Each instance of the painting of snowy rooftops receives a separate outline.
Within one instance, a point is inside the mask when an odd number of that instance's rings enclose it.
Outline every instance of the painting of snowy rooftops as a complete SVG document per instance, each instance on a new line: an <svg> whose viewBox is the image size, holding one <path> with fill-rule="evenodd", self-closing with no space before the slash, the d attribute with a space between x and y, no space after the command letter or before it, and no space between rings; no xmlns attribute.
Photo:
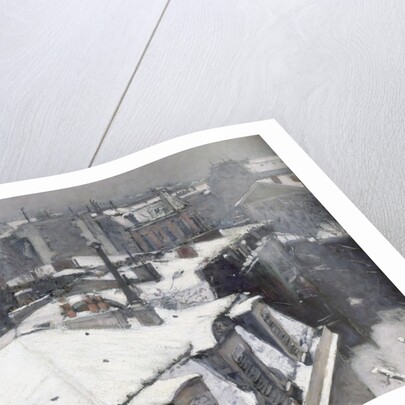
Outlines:
<svg viewBox="0 0 405 405"><path fill-rule="evenodd" d="M405 384L405 298L272 150L260 136L248 136L187 150L118 176L87 185L0 200L0 404L115 405L255 405L359 405Z"/></svg>

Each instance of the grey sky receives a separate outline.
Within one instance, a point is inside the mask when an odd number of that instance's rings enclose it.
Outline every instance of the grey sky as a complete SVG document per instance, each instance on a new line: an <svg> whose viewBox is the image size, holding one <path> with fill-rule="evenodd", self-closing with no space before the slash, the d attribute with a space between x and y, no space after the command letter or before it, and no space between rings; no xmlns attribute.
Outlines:
<svg viewBox="0 0 405 405"><path fill-rule="evenodd" d="M230 159L239 160L247 158L252 159L274 155L274 153L260 136L251 136L243 138L218 142L184 151L121 175L93 183L72 188L0 200L0 222L21 217L20 207L24 207L28 214L33 216L40 210L46 209L52 212L65 211L70 205L73 209L81 207L91 199L105 202L130 195L139 193L149 188L171 183L198 180L208 175L211 164Z"/></svg>

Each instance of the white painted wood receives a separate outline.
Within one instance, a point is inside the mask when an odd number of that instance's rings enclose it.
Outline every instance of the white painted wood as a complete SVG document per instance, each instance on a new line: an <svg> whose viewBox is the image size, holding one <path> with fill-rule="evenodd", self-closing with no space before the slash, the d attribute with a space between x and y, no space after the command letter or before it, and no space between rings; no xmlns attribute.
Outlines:
<svg viewBox="0 0 405 405"><path fill-rule="evenodd" d="M405 61L405 3L400 0L357 0L353 1L331 0L235 0L172 0L95 161L101 163L130 153L168 138L203 129L275 117L279 122L401 252L405 254L405 217L402 212L405 205L404 171L405 133L405 76L403 72Z"/></svg>
<svg viewBox="0 0 405 405"><path fill-rule="evenodd" d="M54 174L87 167L96 150L104 131L165 6L165 0L85 0L28 0L20 1L2 0L0 8L0 182Z"/></svg>

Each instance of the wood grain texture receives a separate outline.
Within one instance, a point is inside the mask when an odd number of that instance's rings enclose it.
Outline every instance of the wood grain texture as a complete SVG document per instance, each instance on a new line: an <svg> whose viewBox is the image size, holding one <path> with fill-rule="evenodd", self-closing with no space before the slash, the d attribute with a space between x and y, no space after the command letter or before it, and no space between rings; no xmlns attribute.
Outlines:
<svg viewBox="0 0 405 405"><path fill-rule="evenodd" d="M234 0L172 0L136 76L96 158L95 163L105 162L169 138L195 131L225 125L271 118L275 118L401 252L405 254L405 219L402 212L405 202L404 172L405 132L405 77L403 73L405 58L405 3L400 0L360 0L352 1L330 0L274 0L268 1Z"/></svg>
<svg viewBox="0 0 405 405"><path fill-rule="evenodd" d="M166 1L121 0L117 1L101 0L70 0L12 1L1 1L0 19L0 181L4 182L59 173L87 167L96 150L104 131L165 6Z"/></svg>

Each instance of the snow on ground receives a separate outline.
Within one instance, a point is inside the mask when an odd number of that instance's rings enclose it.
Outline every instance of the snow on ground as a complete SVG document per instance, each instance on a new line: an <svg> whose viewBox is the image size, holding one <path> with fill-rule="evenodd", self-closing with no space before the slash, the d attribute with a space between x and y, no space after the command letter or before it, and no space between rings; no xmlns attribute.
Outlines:
<svg viewBox="0 0 405 405"><path fill-rule="evenodd" d="M263 341L247 331L241 326L236 326L235 329L238 334L246 341L256 355L267 367L279 369L283 374L289 378L293 378L295 369L295 365L296 363L269 344Z"/></svg>
<svg viewBox="0 0 405 405"><path fill-rule="evenodd" d="M390 378L380 373L372 373L373 368L384 369L405 376L405 345L397 338L405 335L405 309L393 309L387 311L379 312L381 322L373 326L372 336L370 337L378 344L378 348L370 344L366 344L358 346L353 349L354 353L352 360L352 367L359 377L371 390L377 396L405 385L404 381Z"/></svg>
<svg viewBox="0 0 405 405"><path fill-rule="evenodd" d="M228 309L235 297L230 296L205 304L178 311L160 310L159 315L166 321L160 326L148 327L134 326L130 329L108 330L88 330L86 335L84 330L54 329L21 336L0 351L0 369L8 371L0 380L0 398L6 398L15 405L31 403L40 404L49 402L52 397L59 396L58 404L112 404L124 401L126 396L141 389L144 383L150 381L191 350L192 354L207 349L216 343L212 333L212 323L217 316Z"/></svg>
<svg viewBox="0 0 405 405"><path fill-rule="evenodd" d="M198 374L192 374L166 380L158 380L153 384L140 392L134 399L130 401L130 405L162 405L169 404L173 400L177 390L185 383L195 377L198 377Z"/></svg>
<svg viewBox="0 0 405 405"><path fill-rule="evenodd" d="M187 362L173 366L170 370L166 371L161 377L162 380L180 376L185 376L194 373L203 377L203 381L219 404L222 405L253 405L257 404L255 395L251 392L246 392L240 389L234 383L225 380L213 370L194 360L188 360ZM159 404L164 405L164 402L159 402ZM135 403L141 405L140 401Z"/></svg>

